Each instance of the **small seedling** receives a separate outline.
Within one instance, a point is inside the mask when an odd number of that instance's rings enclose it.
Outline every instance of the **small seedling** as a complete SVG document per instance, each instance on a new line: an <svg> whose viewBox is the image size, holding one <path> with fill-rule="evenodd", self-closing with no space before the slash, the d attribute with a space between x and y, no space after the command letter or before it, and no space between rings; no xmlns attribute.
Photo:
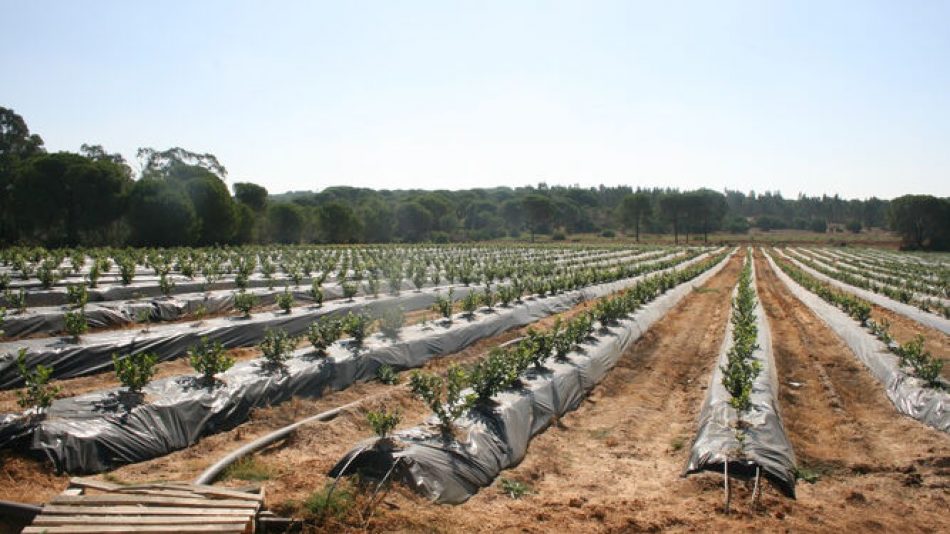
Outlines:
<svg viewBox="0 0 950 534"><path fill-rule="evenodd" d="M401 421L401 414L397 411L391 413L385 410L381 411L369 411L366 415L367 420L373 430L380 439L386 439L389 435Z"/></svg>
<svg viewBox="0 0 950 534"><path fill-rule="evenodd" d="M393 367L387 364L382 364L377 370L376 374L378 379L383 383L389 385L395 385L399 383L399 377L393 368Z"/></svg>
<svg viewBox="0 0 950 534"><path fill-rule="evenodd" d="M41 365L37 365L32 369L28 369L26 365L26 348L21 348L18 353L17 360L17 368L25 384L24 390L17 392L17 403L22 408L48 408L61 390L59 386L52 386L48 384L54 368Z"/></svg>
<svg viewBox="0 0 950 534"><path fill-rule="evenodd" d="M502 478L500 481L500 487L503 493L512 499L519 499L531 493L531 488L525 483L512 479Z"/></svg>

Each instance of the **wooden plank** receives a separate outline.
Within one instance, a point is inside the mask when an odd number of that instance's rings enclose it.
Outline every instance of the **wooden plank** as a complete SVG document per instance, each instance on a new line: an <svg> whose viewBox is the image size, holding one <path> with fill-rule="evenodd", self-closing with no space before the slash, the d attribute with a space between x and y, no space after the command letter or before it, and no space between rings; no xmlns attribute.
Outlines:
<svg viewBox="0 0 950 534"><path fill-rule="evenodd" d="M159 488L186 491L201 495L217 496L248 500L261 501L262 499L261 494L249 493L226 488L222 488L208 485L193 485L172 483L163 485L155 484L145 484L125 487L121 491L126 491L129 489L155 489Z"/></svg>
<svg viewBox="0 0 950 534"><path fill-rule="evenodd" d="M173 489L161 488L152 489L140 488L124 488L111 493L116 494L129 494L152 495L183 498L201 498L201 496L191 492Z"/></svg>
<svg viewBox="0 0 950 534"><path fill-rule="evenodd" d="M83 494L85 489L81 488L66 488L62 493L62 495L73 496L79 496Z"/></svg>
<svg viewBox="0 0 950 534"><path fill-rule="evenodd" d="M95 489L102 491L114 491L123 487L121 485L84 477L72 477L70 480L70 486L72 486Z"/></svg>
<svg viewBox="0 0 950 534"><path fill-rule="evenodd" d="M208 524L204 525L145 525L139 526L105 525L52 526L44 526L28 527L21 532L25 534L40 534L44 533L55 534L86 534L109 533L163 533L167 534L234 533L243 533L244 529L232 524Z"/></svg>
<svg viewBox="0 0 950 534"><path fill-rule="evenodd" d="M69 496L60 495L53 498L52 503L62 505L135 505L216 508L246 508L257 509L259 502L234 499L177 498L145 495L103 494L99 495Z"/></svg>
<svg viewBox="0 0 950 534"><path fill-rule="evenodd" d="M224 515L214 516L188 516L176 515L154 516L140 516L124 515L118 518L111 516L92 516L52 515L40 515L34 519L32 526L51 525L114 525L118 523L129 525L165 525L218 524L235 524L246 525L250 520L249 516L238 515L228 516Z"/></svg>
<svg viewBox="0 0 950 534"><path fill-rule="evenodd" d="M222 515L238 515L250 517L256 514L256 510L244 507L240 508L213 508L173 507L164 506L150 507L128 505L104 506L84 505L80 504L66 505L48 504L43 507L42 515L52 514L57 515L165 515L177 514L188 516L201 515L205 516Z"/></svg>

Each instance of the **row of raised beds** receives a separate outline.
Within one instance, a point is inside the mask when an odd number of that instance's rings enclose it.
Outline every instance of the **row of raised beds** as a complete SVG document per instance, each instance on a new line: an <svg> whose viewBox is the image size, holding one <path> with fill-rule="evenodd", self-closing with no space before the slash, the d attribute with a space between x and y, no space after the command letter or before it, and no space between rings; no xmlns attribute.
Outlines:
<svg viewBox="0 0 950 534"><path fill-rule="evenodd" d="M766 257L779 279L783 281L793 295L810 309L835 332L884 387L885 392L898 411L944 432L950 432L950 385L941 375L944 360L924 351L924 340L922 335L900 344L892 338L886 323L871 320L871 304L853 293L822 281L789 258L785 257L774 258L768 253Z"/></svg>
<svg viewBox="0 0 950 534"><path fill-rule="evenodd" d="M491 287L482 292L470 291L464 301L465 314L452 316L448 295L437 296L437 306L446 318L438 322L402 327L399 308L384 309L380 317L381 333L367 336L372 318L359 312L348 313L343 320L327 312L307 319L304 324L312 348L295 351L290 331L282 327L263 331L261 346L263 358L222 369L218 362L227 357L213 338L198 335L187 349L197 369L204 369L203 377L193 375L169 378L148 384L148 368L155 363L144 353L113 361L118 375L134 391L112 390L52 401L41 417L34 417L35 411L5 417L4 432L7 441L17 443L51 459L58 468L73 472L98 471L117 464L139 461L190 445L202 435L229 428L245 420L252 407L281 402L295 396L318 396L326 389L341 389L358 380L374 379L384 367L389 371L418 366L431 357L455 352L474 342L570 308L580 302L599 297L640 282L649 273L664 272L650 279L669 280L706 257L693 254L666 261L591 269L579 278L555 277L516 291L506 291L500 306ZM43 364L27 367L24 353L18 374L27 381L26 395L36 394L34 400L53 400L44 395L43 384L50 374Z"/></svg>
<svg viewBox="0 0 950 534"><path fill-rule="evenodd" d="M827 259L822 253L811 250L790 249L788 253L792 255L796 260L821 273L852 286L878 293L900 303L912 305L924 311L946 318L950 318L950 300L942 296L944 292L922 282L909 271L902 276L877 274L863 267L854 267L846 263Z"/></svg>
<svg viewBox="0 0 950 534"><path fill-rule="evenodd" d="M461 503L489 484L502 471L522 461L531 439L564 414L577 408L593 387L606 375L623 353L649 328L694 289L726 265L726 254L720 254L682 270L644 279L632 287L598 303L594 309L542 332L533 332L517 344L492 351L488 357L467 368L453 366L444 377L423 373L411 374L410 389L432 409L433 415L420 426L389 434L391 428L377 424L380 435L355 446L332 468L331 477L359 472L372 478L401 480L426 497L438 503Z"/></svg>
<svg viewBox="0 0 950 534"><path fill-rule="evenodd" d="M68 305L27 307L23 299L17 299L18 305L7 312L2 335L13 338L40 333L49 334L59 332L69 335L76 335L66 329L68 319L84 319L88 327L101 328L185 319L201 320L207 315L221 314L239 308L279 305L283 307L298 301L317 304L339 298L351 298L358 295L375 297L384 294L397 295L404 290L419 290L425 287L452 287L454 280L440 275L433 270L420 276L398 280L393 277L385 281L371 275L341 279L339 283L329 284L321 277L314 277L306 290L297 285L280 289L251 289L239 292L224 290L180 294L172 297L90 302L90 290L81 285L67 286ZM636 250L577 258L559 260L553 264L553 269L532 269L534 273L562 274L582 266L599 266L661 258L671 254L670 250L661 249L642 252ZM513 272L526 272L511 267L487 269L478 266L466 280L471 283L494 283ZM70 325L81 330L83 326L80 321ZM82 310L81 316L76 318L77 310Z"/></svg>

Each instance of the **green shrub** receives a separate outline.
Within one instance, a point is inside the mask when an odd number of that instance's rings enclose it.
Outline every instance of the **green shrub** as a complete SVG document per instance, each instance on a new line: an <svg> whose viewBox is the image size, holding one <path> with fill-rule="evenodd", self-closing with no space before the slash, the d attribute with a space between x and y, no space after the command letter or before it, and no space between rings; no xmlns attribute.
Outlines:
<svg viewBox="0 0 950 534"><path fill-rule="evenodd" d="M450 320L452 315L453 307L453 303L454 289L450 288L447 297L440 295L437 297L434 309L439 312L442 317Z"/></svg>
<svg viewBox="0 0 950 534"><path fill-rule="evenodd" d="M85 284L71 284L67 286L67 299L71 305L75 308L83 309L88 302L88 291Z"/></svg>
<svg viewBox="0 0 950 534"><path fill-rule="evenodd" d="M353 341L357 345L361 345L367 333L368 328L372 322L372 318L368 315L362 312L354 313L350 311L343 320L343 328L346 333L350 335Z"/></svg>
<svg viewBox="0 0 950 534"><path fill-rule="evenodd" d="M387 364L383 364L377 369L376 376L383 384L391 385L395 385L399 383L399 378L393 367Z"/></svg>
<svg viewBox="0 0 950 534"><path fill-rule="evenodd" d="M401 421L401 417L398 411L392 413L386 410L381 411L369 411L366 415L367 420L373 430L380 439L386 439L389 435Z"/></svg>
<svg viewBox="0 0 950 534"><path fill-rule="evenodd" d="M241 291L234 294L235 308L239 310L245 318L250 317L250 313L257 303L257 298L255 295Z"/></svg>
<svg viewBox="0 0 950 534"><path fill-rule="evenodd" d="M78 341L82 334L84 334L88 329L88 325L83 310L72 312L66 312L64 315L65 330L74 340Z"/></svg>
<svg viewBox="0 0 950 534"><path fill-rule="evenodd" d="M450 431L455 420L471 407L477 398L474 394L463 396L462 391L467 385L467 375L463 369L457 365L449 368L444 380L440 376L419 371L413 371L410 376L410 390L418 397L433 411L439 420L443 431Z"/></svg>
<svg viewBox="0 0 950 534"><path fill-rule="evenodd" d="M466 315L470 318L474 317L474 314L478 307L479 303L479 297L477 291L471 290L462 300L462 308Z"/></svg>
<svg viewBox="0 0 950 534"><path fill-rule="evenodd" d="M297 338L290 336L284 329L266 329L264 337L259 346L268 367L273 368L279 368L283 367L285 361L290 358L296 346Z"/></svg>
<svg viewBox="0 0 950 534"><path fill-rule="evenodd" d="M347 282L341 282L341 288L343 293L343 297L347 299L348 301L352 301L358 290L357 285Z"/></svg>
<svg viewBox="0 0 950 534"><path fill-rule="evenodd" d="M342 321L328 316L322 316L317 320L310 324L307 336L312 345L320 355L326 355L326 349L340 338L342 331Z"/></svg>
<svg viewBox="0 0 950 534"><path fill-rule="evenodd" d="M400 331L405 322L405 314L403 308L396 306L392 306L385 309L380 313L379 320L380 331L387 337L391 339L397 339Z"/></svg>
<svg viewBox="0 0 950 534"><path fill-rule="evenodd" d="M193 369L202 374L202 380L205 384L212 385L215 381L215 375L225 371L232 367L235 363L235 359L227 354L219 341L209 342L207 338L202 338L198 344L194 346L188 351L189 361Z"/></svg>
<svg viewBox="0 0 950 534"><path fill-rule="evenodd" d="M116 376L122 385L127 388L129 392L135 393L139 393L144 386L148 384L155 372L155 365L158 359L155 355L147 353L136 353L120 358L117 354L113 354L113 360Z"/></svg>
<svg viewBox="0 0 950 534"><path fill-rule="evenodd" d="M286 314L290 314L295 301L292 291L291 293L287 287L285 290L277 295L276 300L278 305Z"/></svg>
<svg viewBox="0 0 950 534"><path fill-rule="evenodd" d="M21 348L18 353L17 360L18 371L25 384L25 388L17 393L17 403L22 408L48 408L62 389L48 384L54 368L41 365L37 365L32 369L28 369L26 365L26 348Z"/></svg>
<svg viewBox="0 0 950 534"><path fill-rule="evenodd" d="M310 289L309 293L316 307L322 306L324 299L324 293L321 287L321 283L315 280L314 280Z"/></svg>
<svg viewBox="0 0 950 534"><path fill-rule="evenodd" d="M27 307L26 300L26 294L23 289L19 289L16 293L9 290L6 290L4 294L5 299L9 306L19 313L24 313Z"/></svg>

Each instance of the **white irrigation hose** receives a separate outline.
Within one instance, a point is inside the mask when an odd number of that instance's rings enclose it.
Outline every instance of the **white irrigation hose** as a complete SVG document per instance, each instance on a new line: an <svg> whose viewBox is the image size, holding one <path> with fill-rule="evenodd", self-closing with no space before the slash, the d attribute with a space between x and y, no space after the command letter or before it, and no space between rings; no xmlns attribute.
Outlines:
<svg viewBox="0 0 950 534"><path fill-rule="evenodd" d="M243 457L258 451L287 437L300 427L313 422L326 421L334 418L344 411L354 408L363 403L381 397L391 395L391 390L379 394L363 398L318 414L303 419L265 435L233 451L205 470L193 481L197 485L211 484L228 467Z"/></svg>
<svg viewBox="0 0 950 534"><path fill-rule="evenodd" d="M233 451L202 472L195 480L195 485L212 484L220 474L228 467L243 457L256 452L287 437L300 427L310 423L331 420L344 411L354 408L365 402L390 395L394 391L388 390L369 397L365 397L341 406L328 410L293 423L261 437ZM517 337L500 345L504 347L520 342L524 337Z"/></svg>

